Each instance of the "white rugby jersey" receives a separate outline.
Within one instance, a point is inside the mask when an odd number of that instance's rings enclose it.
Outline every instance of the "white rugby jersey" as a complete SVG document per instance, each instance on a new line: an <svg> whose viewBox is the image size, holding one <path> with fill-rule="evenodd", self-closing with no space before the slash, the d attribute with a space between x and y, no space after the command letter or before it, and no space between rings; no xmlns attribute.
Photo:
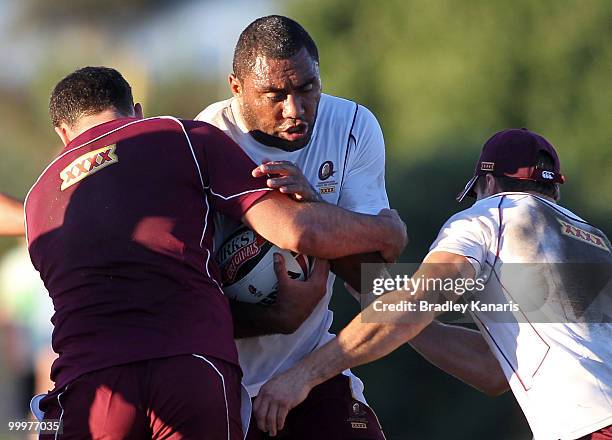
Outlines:
<svg viewBox="0 0 612 440"><path fill-rule="evenodd" d="M365 107L344 99L322 94L311 139L307 146L297 151L289 152L259 143L249 134L241 117L238 104L234 98L212 104L195 118L216 125L241 146L254 162L261 163L264 159L292 161L300 168L308 180L326 202L354 211L367 214L377 214L381 209L389 207L385 187L384 171L385 167L385 151L382 131L374 115ZM271 335L236 340L241 365L244 373L243 381L251 396L256 396L261 386L275 375L288 369L312 351L335 337L328 332L334 316L329 307L335 276L330 272L326 294L307 319L294 334L286 335ZM217 243L238 225L225 219L215 221ZM354 397L364 402L363 383L347 369L344 374L350 376Z"/></svg>
<svg viewBox="0 0 612 440"><path fill-rule="evenodd" d="M596 268L604 266L608 277L612 261L610 242L603 233L569 211L543 198L525 193L502 193L478 201L470 208L451 217L442 228L430 251L445 251L465 256L472 262L478 276L487 280L486 289L474 295L487 303L501 304L516 303L520 310L510 312L501 319L500 313L477 311L471 314L500 364L537 440L576 439L612 424L612 325L600 322L610 322L610 283L606 294L588 297L585 293L602 290L587 288Z"/></svg>

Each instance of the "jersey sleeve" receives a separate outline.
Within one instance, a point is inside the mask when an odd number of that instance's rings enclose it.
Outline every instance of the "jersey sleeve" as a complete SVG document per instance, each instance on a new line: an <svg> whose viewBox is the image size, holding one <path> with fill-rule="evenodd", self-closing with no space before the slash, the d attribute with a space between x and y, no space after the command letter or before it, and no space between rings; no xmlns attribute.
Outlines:
<svg viewBox="0 0 612 440"><path fill-rule="evenodd" d="M355 120L349 136L349 147L347 153L346 163L338 205L346 209L366 214L376 214L382 209L389 207L385 186L385 145L382 131L378 122L373 114L366 108L360 105L356 109Z"/></svg>
<svg viewBox="0 0 612 440"><path fill-rule="evenodd" d="M209 124L199 123L190 132L190 137L195 140L197 154L196 159L202 174L204 185L209 195L210 202L216 211L238 221L256 201L267 194L270 190L266 185L266 177L252 178L251 171L257 166L235 142L218 129Z"/></svg>
<svg viewBox="0 0 612 440"><path fill-rule="evenodd" d="M473 266L478 277L481 274L484 268L486 262L490 239L489 228L486 223L476 215L470 214L470 210L466 210L455 215L448 220L442 227L436 239L430 248L429 253L442 251L464 256L468 259Z"/></svg>

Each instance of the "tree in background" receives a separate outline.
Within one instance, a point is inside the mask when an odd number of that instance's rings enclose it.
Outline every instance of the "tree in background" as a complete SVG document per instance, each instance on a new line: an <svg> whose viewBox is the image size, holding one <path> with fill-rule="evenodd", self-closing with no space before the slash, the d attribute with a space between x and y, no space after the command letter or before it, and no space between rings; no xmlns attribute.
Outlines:
<svg viewBox="0 0 612 440"><path fill-rule="evenodd" d="M353 97L369 105L381 120L387 141L390 163L397 167L390 176L393 183L400 178L402 198L412 198L410 187L423 188L425 182L414 183L410 171L416 167L426 167L435 186L452 189L451 194L440 195L439 203L447 203L471 173L469 168L460 169L461 178L449 184L434 181L458 176L449 169L467 162L473 164L484 139L501 128L525 126L547 136L558 148L569 184L564 192L565 202L589 218L595 218L604 230L612 231L612 174L606 172L612 165L612 88L609 83L612 65L612 3L604 0L571 1L563 0L492 2L485 0L458 1L392 0L377 2L362 0L313 0L294 3L290 11L312 33L320 48L324 88L340 96ZM395 187L391 185L390 194L395 197ZM419 213L406 213L409 217Z"/></svg>

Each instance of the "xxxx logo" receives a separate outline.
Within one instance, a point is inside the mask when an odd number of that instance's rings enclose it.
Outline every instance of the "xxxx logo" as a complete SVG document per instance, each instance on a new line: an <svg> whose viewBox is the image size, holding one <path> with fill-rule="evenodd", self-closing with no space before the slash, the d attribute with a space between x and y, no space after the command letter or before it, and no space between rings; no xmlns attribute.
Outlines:
<svg viewBox="0 0 612 440"><path fill-rule="evenodd" d="M62 181L61 189L62 191L98 171L108 166L118 162L118 158L115 153L116 145L114 144L84 154L76 159L60 172L60 177Z"/></svg>
<svg viewBox="0 0 612 440"><path fill-rule="evenodd" d="M586 243L597 247L606 251L611 252L603 238L599 236L589 232L577 227L558 219L558 220L561 225L561 232L565 235L582 241Z"/></svg>

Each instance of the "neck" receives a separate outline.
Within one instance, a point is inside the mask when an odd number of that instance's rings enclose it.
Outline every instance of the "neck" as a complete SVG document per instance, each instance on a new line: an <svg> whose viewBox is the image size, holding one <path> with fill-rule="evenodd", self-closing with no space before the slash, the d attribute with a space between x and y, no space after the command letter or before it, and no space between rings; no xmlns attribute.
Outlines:
<svg viewBox="0 0 612 440"><path fill-rule="evenodd" d="M68 145L73 140L80 135L93 127L122 117L126 117L126 115L119 113L115 110L108 109L101 112L94 114L80 117L74 125L70 126L63 122L59 127L55 127L55 131L61 139L64 146Z"/></svg>
<svg viewBox="0 0 612 440"><path fill-rule="evenodd" d="M492 192L489 194L483 194L482 197L477 197L477 201L485 198L494 196L501 193L508 192L521 192L531 194L547 200L555 204L557 204L557 200L554 198L535 191L503 191L499 190L501 191L496 191Z"/></svg>
<svg viewBox="0 0 612 440"><path fill-rule="evenodd" d="M557 200L549 196L542 194L538 192L532 191L526 191L531 194L532 194L556 204L557 202Z"/></svg>
<svg viewBox="0 0 612 440"><path fill-rule="evenodd" d="M113 110L108 109L93 115L84 116L80 118L77 122L74 127L71 128L71 140L93 127L125 116Z"/></svg>

